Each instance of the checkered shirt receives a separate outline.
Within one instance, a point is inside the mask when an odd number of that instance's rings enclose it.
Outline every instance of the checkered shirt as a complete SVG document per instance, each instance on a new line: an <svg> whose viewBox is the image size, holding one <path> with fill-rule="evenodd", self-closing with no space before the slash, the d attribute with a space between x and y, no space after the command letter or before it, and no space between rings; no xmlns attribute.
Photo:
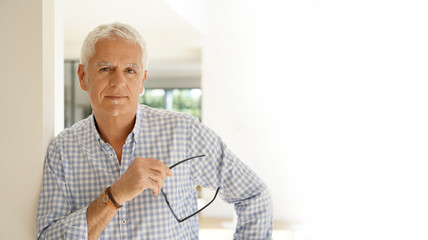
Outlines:
<svg viewBox="0 0 428 240"><path fill-rule="evenodd" d="M123 147L122 161L120 166L113 147L102 140L96 128L93 115L66 129L53 139L48 148L45 161L42 188L39 198L37 217L38 239L87 239L87 226L86 213L88 205L102 193L104 189L116 182L136 157L159 159L169 166L183 159L205 153L206 157L190 160L172 169L174 175L166 178L163 187L174 210L179 217L185 217L197 210L197 197L196 186L212 189L221 188L219 195L225 201L234 205L238 218L234 239L270 239L272 230L272 207L270 194L266 186L259 177L234 155L216 134L193 117L188 115L149 108L143 105L139 105L136 116L136 122ZM189 240L198 239L199 227L199 218L195 216L179 224L171 213L162 195L155 196L147 189L132 200L124 203L103 231L99 239L136 239Z"/></svg>

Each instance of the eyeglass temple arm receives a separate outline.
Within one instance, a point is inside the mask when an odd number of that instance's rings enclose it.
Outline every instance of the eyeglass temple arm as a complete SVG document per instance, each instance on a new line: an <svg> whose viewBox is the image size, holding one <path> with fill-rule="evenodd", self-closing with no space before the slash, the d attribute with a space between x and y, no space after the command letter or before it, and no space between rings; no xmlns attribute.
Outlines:
<svg viewBox="0 0 428 240"><path fill-rule="evenodd" d="M178 222L181 222L179 218L177 216L172 209L168 200L167 197L166 193L164 192L162 188L161 187L161 192L163 195L168 207L169 207L170 210L173 215Z"/></svg>
<svg viewBox="0 0 428 240"><path fill-rule="evenodd" d="M195 158L205 157L207 155L197 155L199 156L194 156L180 161L174 164L169 167L171 169L175 167L180 164Z"/></svg>
<svg viewBox="0 0 428 240"><path fill-rule="evenodd" d="M206 208L215 200L218 193L220 189L220 187L218 187L215 194L213 198L210 202L200 209L194 213L182 219L178 219L175 215L176 214L173 214L177 220L177 221L181 223L182 222L192 217L200 212ZM168 205L169 207L169 204Z"/></svg>

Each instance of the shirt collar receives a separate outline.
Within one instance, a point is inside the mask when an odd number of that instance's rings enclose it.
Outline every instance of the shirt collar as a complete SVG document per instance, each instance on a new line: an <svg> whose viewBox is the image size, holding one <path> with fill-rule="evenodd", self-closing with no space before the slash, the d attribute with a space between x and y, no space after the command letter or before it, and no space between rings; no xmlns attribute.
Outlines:
<svg viewBox="0 0 428 240"><path fill-rule="evenodd" d="M141 128L140 127L142 119L142 115L143 109L142 111L142 106L139 104L137 108L136 118L134 127L132 131L135 142L137 142L139 141L140 131Z"/></svg>
<svg viewBox="0 0 428 240"><path fill-rule="evenodd" d="M105 143L101 138L96 127L95 120L95 118L93 112L92 113L90 117L90 124L92 131L95 136L96 140L101 144L104 144Z"/></svg>

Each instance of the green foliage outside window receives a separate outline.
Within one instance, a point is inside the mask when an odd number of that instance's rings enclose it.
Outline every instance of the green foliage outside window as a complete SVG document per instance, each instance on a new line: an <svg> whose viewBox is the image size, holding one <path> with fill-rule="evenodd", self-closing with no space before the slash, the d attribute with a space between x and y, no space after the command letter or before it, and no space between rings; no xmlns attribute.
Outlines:
<svg viewBox="0 0 428 240"><path fill-rule="evenodd" d="M173 89L169 90L165 89L146 89L146 90L143 96L140 96L140 103L155 108L162 109L166 109L172 111L181 112L186 113L192 115L201 119L201 89Z"/></svg>
<svg viewBox="0 0 428 240"><path fill-rule="evenodd" d="M166 109L165 98L165 90L163 89L146 89L143 95L141 96L140 97L139 102L140 104L144 104L153 108L162 109Z"/></svg>

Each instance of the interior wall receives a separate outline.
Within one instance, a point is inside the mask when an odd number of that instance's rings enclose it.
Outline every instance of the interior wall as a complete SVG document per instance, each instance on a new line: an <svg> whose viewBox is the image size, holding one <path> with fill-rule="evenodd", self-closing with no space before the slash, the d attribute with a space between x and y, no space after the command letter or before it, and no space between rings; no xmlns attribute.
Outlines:
<svg viewBox="0 0 428 240"><path fill-rule="evenodd" d="M2 70L0 104L1 113L0 124L0 144L2 156L0 171L0 181L2 214L0 214L0 239L34 239L36 235L36 211L42 176L43 161L48 143L54 133L54 52L53 27L54 1L32 0L21 0L17 1L0 1L0 27L2 34L0 41L0 65Z"/></svg>
<svg viewBox="0 0 428 240"><path fill-rule="evenodd" d="M278 71L274 69L266 69L265 64L271 63L270 57L275 57L265 45L264 37L256 33L259 29L262 20L251 2L241 4L237 1L220 1L213 4L206 0L204 8L207 12L204 16L208 22L205 26L205 34L203 39L202 78L203 99L202 106L204 124L211 128L218 133L233 152L256 172L268 185L272 193L274 204L274 214L275 220L286 221L290 224L296 224L302 218L299 209L299 185L296 167L291 161L287 161L289 151L287 146L286 115L281 90L285 83L280 76L266 78L271 73L263 71ZM206 210L205 215L220 217L233 217L233 207L226 204L219 205ZM278 34L272 29L271 34ZM219 9L223 9L220 14Z"/></svg>

